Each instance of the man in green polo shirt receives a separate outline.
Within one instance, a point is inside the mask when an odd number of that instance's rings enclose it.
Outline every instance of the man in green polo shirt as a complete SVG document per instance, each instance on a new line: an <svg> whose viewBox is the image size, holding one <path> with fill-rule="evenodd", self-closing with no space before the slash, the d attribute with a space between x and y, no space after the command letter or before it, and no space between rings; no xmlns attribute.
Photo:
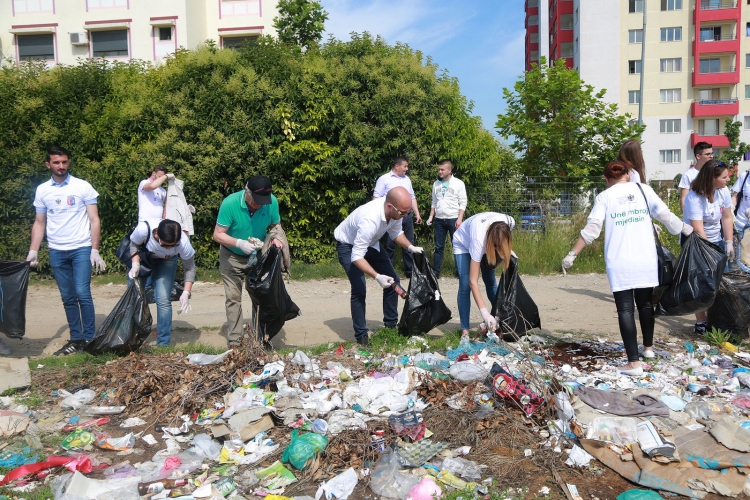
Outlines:
<svg viewBox="0 0 750 500"><path fill-rule="evenodd" d="M263 241L270 227L280 223L278 201L272 193L272 183L266 176L256 175L247 182L244 190L227 196L223 201L220 207L213 236L215 241L221 245L219 257L220 261L220 271L222 275L225 291L225 305L228 323L228 338L230 347L237 347L243 332L242 297L244 274L249 255L260 248L247 240L252 237ZM272 243L281 249L282 243L275 238Z"/></svg>

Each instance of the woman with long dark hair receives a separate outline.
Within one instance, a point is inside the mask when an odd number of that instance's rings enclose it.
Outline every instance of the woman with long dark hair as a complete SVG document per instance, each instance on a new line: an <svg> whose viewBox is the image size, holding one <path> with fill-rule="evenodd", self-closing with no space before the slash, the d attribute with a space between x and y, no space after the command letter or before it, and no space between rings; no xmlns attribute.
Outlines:
<svg viewBox="0 0 750 500"><path fill-rule="evenodd" d="M690 190L685 199L683 215L683 221L691 225L697 234L708 241L717 245L724 250L730 262L734 257L733 228L733 220L731 208L731 195L726 186L729 180L729 175L727 165L717 160L710 160L703 165L696 178L692 181ZM698 334L706 334L706 312L696 313L696 322L693 331Z"/></svg>
<svg viewBox="0 0 750 500"><path fill-rule="evenodd" d="M622 144L618 154L617 161L623 162L628 166L628 170L630 182L645 183L646 179L645 170L645 164L642 153L640 142L636 140L629 140Z"/></svg>
<svg viewBox="0 0 750 500"><path fill-rule="evenodd" d="M608 279L613 293L618 314L620 332L623 340L628 361L621 373L634 376L644 374L639 359L636 324L633 311L637 306L643 339L643 357L654 358L653 345L654 323L652 297L654 287L658 285L658 262L652 226L652 218L662 222L671 234L691 234L694 228L680 221L648 185L630 182L629 165L620 161L613 161L606 166L604 172L608 188L597 196L586 225L572 249L562 262L563 271L572 267L574 260L586 245L590 244L601 234L602 224L606 226L604 254Z"/></svg>

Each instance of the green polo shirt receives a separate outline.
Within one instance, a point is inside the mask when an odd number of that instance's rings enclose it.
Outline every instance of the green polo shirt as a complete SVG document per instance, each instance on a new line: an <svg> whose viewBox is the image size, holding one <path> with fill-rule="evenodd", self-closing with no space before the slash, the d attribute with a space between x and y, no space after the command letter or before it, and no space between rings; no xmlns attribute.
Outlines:
<svg viewBox="0 0 750 500"><path fill-rule="evenodd" d="M220 207L217 219L217 225L228 228L227 234L232 237L240 239L246 239L253 237L264 240L269 226L280 222L278 202L275 196L271 194L271 204L262 206L251 216L245 199L244 190L227 196L223 201ZM238 255L247 256L240 249L233 246L225 247Z"/></svg>

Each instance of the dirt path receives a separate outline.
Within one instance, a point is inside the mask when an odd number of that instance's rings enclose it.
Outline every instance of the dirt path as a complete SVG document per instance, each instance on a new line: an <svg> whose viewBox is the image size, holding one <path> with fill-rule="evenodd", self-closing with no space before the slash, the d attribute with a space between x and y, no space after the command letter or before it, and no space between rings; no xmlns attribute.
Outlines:
<svg viewBox="0 0 750 500"><path fill-rule="evenodd" d="M612 339L620 339L616 312L606 275L588 274L563 276L523 277L524 283L539 307L543 328L550 332L571 333L575 336L593 334ZM308 346L354 339L349 308L349 281L338 279L317 281L293 282L288 284L288 291L302 311L302 316L286 323L285 328L272 340L276 347L284 345ZM48 355L65 343L69 337L67 324L59 293L55 286L36 285L30 287L27 302L27 333L23 340L7 340L14 357ZM184 315L174 314L172 342L178 344L196 342L223 347L227 345L226 334L223 327L226 323L223 286L219 283L199 282L193 287L192 312ZM97 325L101 323L125 290L125 285L111 285L93 287L97 315ZM382 326L381 294L379 286L372 280L368 280L367 320L370 330ZM670 334L682 335L689 332L694 320L690 317L657 318L656 338L664 338ZM459 329L456 301L457 278L441 278L441 289L455 317L440 328L443 332ZM478 309L472 304L472 327L476 327L481 320ZM245 294L245 319L249 318L249 299ZM441 334L436 328L431 334ZM155 305L151 311L156 318Z"/></svg>

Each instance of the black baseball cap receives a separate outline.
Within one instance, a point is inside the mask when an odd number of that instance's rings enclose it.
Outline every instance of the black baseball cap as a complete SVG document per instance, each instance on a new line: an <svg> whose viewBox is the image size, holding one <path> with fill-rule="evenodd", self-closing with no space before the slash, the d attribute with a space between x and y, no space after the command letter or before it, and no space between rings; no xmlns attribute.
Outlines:
<svg viewBox="0 0 750 500"><path fill-rule="evenodd" d="M254 202L259 205L267 205L271 203L272 185L270 179L262 175L256 175L249 179L246 184L246 188L251 192Z"/></svg>

